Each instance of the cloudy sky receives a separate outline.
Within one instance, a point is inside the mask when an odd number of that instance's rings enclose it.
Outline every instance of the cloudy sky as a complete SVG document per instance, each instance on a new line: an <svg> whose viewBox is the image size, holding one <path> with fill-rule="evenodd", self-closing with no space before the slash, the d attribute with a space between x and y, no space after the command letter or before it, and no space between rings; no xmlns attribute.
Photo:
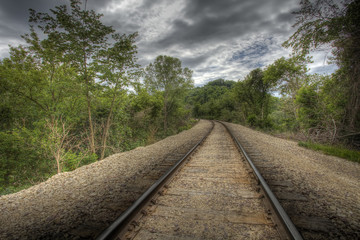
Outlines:
<svg viewBox="0 0 360 240"><path fill-rule="evenodd" d="M295 16L290 13L299 8L299 0L101 0L88 0L87 7L103 14L102 22L113 27L120 33L131 33L136 31L140 34L137 41L139 62L143 67L150 63L159 55L167 55L179 58L185 66L190 68L194 71L193 78L197 86L209 81L219 78L230 80L242 79L254 68L266 66L282 56L288 57L291 50L282 48L281 44L296 30L291 27L295 21ZM23 43L20 35L27 33L29 29L28 22L28 9L32 8L39 12L45 12L57 5L66 4L67 0L0 0L0 58L8 57L8 45L17 45ZM311 73L331 73L335 67L326 63L326 58L330 53L330 49L314 54L314 63L310 65Z"/></svg>

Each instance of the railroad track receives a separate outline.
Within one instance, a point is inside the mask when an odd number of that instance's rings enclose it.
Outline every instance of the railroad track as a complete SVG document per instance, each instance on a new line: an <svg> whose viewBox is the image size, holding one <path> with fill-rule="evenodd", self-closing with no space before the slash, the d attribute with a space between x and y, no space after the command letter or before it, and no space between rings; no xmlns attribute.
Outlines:
<svg viewBox="0 0 360 240"><path fill-rule="evenodd" d="M289 171L285 171L286 164L278 164L280 162L272 161L266 151L260 150L254 145L247 141L246 136L242 131L237 131L236 125L227 123L225 124L236 133L236 137L240 140L241 144L251 158L254 164L260 172L283 207L305 240L306 239L359 239L360 234L359 227L350 224L348 217L341 216L331 211L331 198L328 204L321 203L321 190L314 187L306 187L302 186L302 180L290 175ZM314 182L314 186L318 183Z"/></svg>
<svg viewBox="0 0 360 240"><path fill-rule="evenodd" d="M195 145L191 151L174 165L107 229L96 239L250 239L303 239L253 164L246 153L240 153L239 149L243 149L239 143L232 135L227 133L225 126L220 123L216 122L214 127L204 139Z"/></svg>

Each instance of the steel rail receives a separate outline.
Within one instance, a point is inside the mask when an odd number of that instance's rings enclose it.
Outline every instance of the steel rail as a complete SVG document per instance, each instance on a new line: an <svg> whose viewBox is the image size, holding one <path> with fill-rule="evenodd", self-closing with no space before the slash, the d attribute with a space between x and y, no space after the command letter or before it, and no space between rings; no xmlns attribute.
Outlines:
<svg viewBox="0 0 360 240"><path fill-rule="evenodd" d="M245 150L238 140L233 134L230 130L227 125L222 122L219 121L227 130L235 142L238 148L245 158L251 167L254 173L254 174L258 181L262 189L273 208L276 214L283 225L288 235L291 239L300 240L304 239L303 238L281 205L274 194L273 193L263 177L254 164L250 157L246 152Z"/></svg>
<svg viewBox="0 0 360 240"><path fill-rule="evenodd" d="M179 169L185 162L185 161L191 154L208 136L211 132L214 127L214 123L212 121L212 126L208 133L188 152L179 160L161 177L148 189L126 210L106 229L102 233L96 237L96 240L103 240L114 239L129 226L137 214L141 212L142 208L148 204L151 200L160 190L172 177Z"/></svg>

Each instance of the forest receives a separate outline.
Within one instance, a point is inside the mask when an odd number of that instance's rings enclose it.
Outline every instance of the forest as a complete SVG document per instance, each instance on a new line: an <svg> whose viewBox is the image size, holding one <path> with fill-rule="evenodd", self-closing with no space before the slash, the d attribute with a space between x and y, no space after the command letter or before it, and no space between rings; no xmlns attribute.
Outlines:
<svg viewBox="0 0 360 240"><path fill-rule="evenodd" d="M262 68L253 69L244 79L229 80L219 79L195 88L191 69L182 66L181 60L175 57L160 55L144 68L137 63L137 51L136 40L139 33L127 34L116 33L113 27L104 25L101 20L102 15L92 10L81 9L81 0L71 0L70 7L64 5L58 6L49 13L40 13L30 9L30 32L22 36L26 44L10 47L9 57L0 60L0 172L0 194L8 194L41 182L58 173L70 171L87 164L101 160L110 155L153 143L165 137L192 127L199 118L220 120L237 123L272 133L290 133L304 144L315 143L349 149L352 160L359 161L360 137L360 72L359 17L360 1L350 1L342 6L332 5L327 0L315 5L309 1L302 1L297 16L296 31L282 46L292 49L293 53L289 58L283 57ZM307 64L311 61L309 54L317 48L331 44L333 51L332 62L337 64L338 70L330 75L308 74Z"/></svg>

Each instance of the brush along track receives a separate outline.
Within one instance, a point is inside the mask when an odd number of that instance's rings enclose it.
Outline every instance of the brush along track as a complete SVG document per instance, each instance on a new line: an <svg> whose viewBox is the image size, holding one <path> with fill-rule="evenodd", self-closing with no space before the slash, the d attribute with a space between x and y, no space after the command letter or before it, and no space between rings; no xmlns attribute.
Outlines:
<svg viewBox="0 0 360 240"><path fill-rule="evenodd" d="M141 211L142 213L126 232L122 232L122 239L280 239L284 238L284 234L279 232L269 210L264 205L264 199L254 178L246 162L241 161L242 157L228 133L220 123L215 123L214 129L202 145L191 157L189 161L166 186L151 204Z"/></svg>

